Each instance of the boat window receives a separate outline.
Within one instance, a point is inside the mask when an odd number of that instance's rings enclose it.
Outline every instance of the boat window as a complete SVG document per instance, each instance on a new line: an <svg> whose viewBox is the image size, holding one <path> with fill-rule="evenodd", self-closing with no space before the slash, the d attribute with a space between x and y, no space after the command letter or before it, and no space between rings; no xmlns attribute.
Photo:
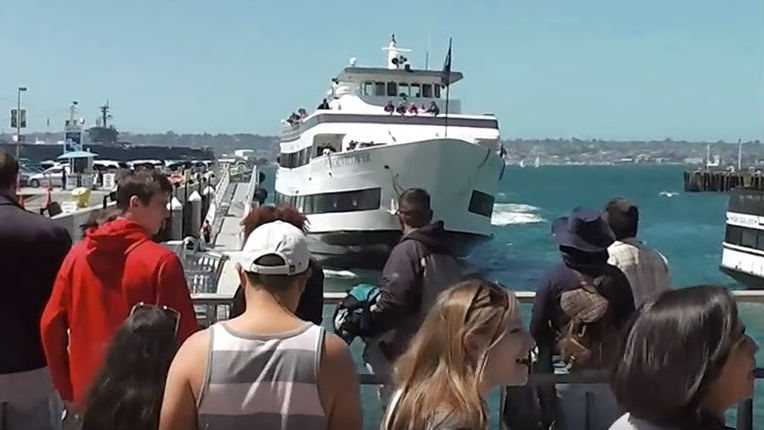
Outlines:
<svg viewBox="0 0 764 430"><path fill-rule="evenodd" d="M300 204L302 213L308 214L333 213L336 212L349 212L367 210L374 210L380 208L381 196L381 188L373 188L371 189L326 193L302 196Z"/></svg>
<svg viewBox="0 0 764 430"><path fill-rule="evenodd" d="M749 229L743 229L741 237L741 241L740 245L745 247L752 248L757 248L757 230Z"/></svg>
<svg viewBox="0 0 764 430"><path fill-rule="evenodd" d="M387 95L395 97L398 94L397 89L397 83L393 82L388 82L387 85Z"/></svg>
<svg viewBox="0 0 764 430"><path fill-rule="evenodd" d="M433 94L432 89L432 85L430 84L422 84L421 88L422 90L422 97L427 98L432 98Z"/></svg>
<svg viewBox="0 0 764 430"><path fill-rule="evenodd" d="M377 96L385 96L386 91L385 93L386 84L383 82L375 82L374 87L375 85L374 91L374 95Z"/></svg>
<svg viewBox="0 0 764 430"><path fill-rule="evenodd" d="M420 86L420 84L411 83L410 87L409 94L412 97L421 97Z"/></svg>
<svg viewBox="0 0 764 430"><path fill-rule="evenodd" d="M435 84L434 86L433 84L434 94L434 98L440 98L441 96L441 88L439 84Z"/></svg>
<svg viewBox="0 0 764 430"><path fill-rule="evenodd" d="M741 227L731 225L727 225L726 227L725 242L731 244L739 245L741 243L742 229Z"/></svg>
<svg viewBox="0 0 764 430"><path fill-rule="evenodd" d="M494 203L494 197L491 195L477 190L473 190L468 209L469 212L485 216L490 218L492 215Z"/></svg>
<svg viewBox="0 0 764 430"><path fill-rule="evenodd" d="M728 207L728 211L738 213L761 216L764 215L764 193L753 190L748 190L740 189L738 190L733 190L730 196Z"/></svg>
<svg viewBox="0 0 764 430"><path fill-rule="evenodd" d="M400 97L408 97L409 95L409 84L407 83L399 83L398 85L399 87L398 92Z"/></svg>
<svg viewBox="0 0 764 430"><path fill-rule="evenodd" d="M364 82L363 85L363 95L366 96L373 96L374 94L374 88L375 84L372 82Z"/></svg>

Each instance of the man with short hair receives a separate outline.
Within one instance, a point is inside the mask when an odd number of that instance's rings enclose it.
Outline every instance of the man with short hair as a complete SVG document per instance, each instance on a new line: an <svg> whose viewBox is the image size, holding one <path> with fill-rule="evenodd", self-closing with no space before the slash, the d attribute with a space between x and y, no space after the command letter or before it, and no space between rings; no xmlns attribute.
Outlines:
<svg viewBox="0 0 764 430"><path fill-rule="evenodd" d="M297 227L279 220L258 226L248 237L236 267L245 292L246 308L240 316L213 324L209 329L196 333L180 348L169 370L159 425L160 429L220 428L230 429L362 429L359 382L348 346L337 336L326 332L322 327L298 318L295 312L310 273L310 256L304 234Z"/></svg>
<svg viewBox="0 0 764 430"><path fill-rule="evenodd" d="M404 352L440 292L462 280L462 267L456 260L448 246L443 221L432 222L433 214L430 204L430 197L426 190L413 188L404 191L399 198L398 218L402 229L402 237L399 243L393 248L383 269L379 298L371 313L371 324L372 336L368 338L364 358L374 373L389 381L392 363ZM389 394L386 388L379 392L384 399Z"/></svg>
<svg viewBox="0 0 764 430"><path fill-rule="evenodd" d="M609 258L608 263L618 267L627 277L631 286L637 308L654 298L662 292L672 288L667 258L658 251L648 246L637 238L639 215L638 206L623 198L614 198L607 203L604 210L605 217L615 235L616 241L608 247Z"/></svg>
<svg viewBox="0 0 764 430"><path fill-rule="evenodd" d="M64 400L75 403L75 409L83 405L89 386L103 362L106 346L133 306L139 302L169 306L181 314L178 337L181 342L199 328L181 264L177 256L167 248L152 241L152 236L157 234L168 214L167 205L173 189L167 178L156 172L132 172L121 179L117 193L118 218L87 231L84 239L72 248L63 263L41 321L42 340L55 385Z"/></svg>
<svg viewBox="0 0 764 430"><path fill-rule="evenodd" d="M71 245L71 239L67 231L44 216L25 211L16 200L16 188L19 166L14 157L0 150L0 272L3 278L0 287L1 298L0 303L0 429L51 429L60 426L60 400L55 392L41 343L39 323L46 302L50 296L56 274Z"/></svg>

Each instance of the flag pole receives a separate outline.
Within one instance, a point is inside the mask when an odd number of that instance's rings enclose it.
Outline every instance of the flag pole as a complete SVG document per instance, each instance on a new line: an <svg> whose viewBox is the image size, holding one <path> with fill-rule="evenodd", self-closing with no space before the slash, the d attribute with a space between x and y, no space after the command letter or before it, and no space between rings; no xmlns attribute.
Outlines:
<svg viewBox="0 0 764 430"><path fill-rule="evenodd" d="M450 84L451 62L452 38L449 38L449 46L446 59L444 65L442 75L442 79L446 86L446 100L445 107L444 130L444 137L447 138L448 121L450 92Z"/></svg>

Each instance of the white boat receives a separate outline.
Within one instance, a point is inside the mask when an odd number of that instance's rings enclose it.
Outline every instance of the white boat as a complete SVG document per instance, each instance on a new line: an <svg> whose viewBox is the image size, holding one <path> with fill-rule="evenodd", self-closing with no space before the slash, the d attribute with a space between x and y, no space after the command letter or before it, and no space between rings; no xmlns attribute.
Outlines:
<svg viewBox="0 0 764 430"><path fill-rule="evenodd" d="M276 204L291 204L307 215L309 222L308 237L312 254L326 267L341 268L380 269L400 235L400 227L396 214L398 196L407 188L423 188L430 193L435 219L443 220L452 246L461 255L467 255L475 244L492 237L491 218L496 190L505 165L500 154L498 120L492 115L462 115L459 99L446 101L445 76L450 86L462 78L462 73L412 69L403 53L410 51L398 48L394 36L387 49L387 67L357 67L354 59L333 80L326 100L329 104L309 114L302 109L285 121L281 137L279 163L275 184ZM417 112L412 112L411 105L417 106ZM439 113L426 112L431 107Z"/></svg>
<svg viewBox="0 0 764 430"><path fill-rule="evenodd" d="M735 188L730 191L728 207L726 215L726 229L723 243L720 270L750 289L764 289L764 191L756 189Z"/></svg>

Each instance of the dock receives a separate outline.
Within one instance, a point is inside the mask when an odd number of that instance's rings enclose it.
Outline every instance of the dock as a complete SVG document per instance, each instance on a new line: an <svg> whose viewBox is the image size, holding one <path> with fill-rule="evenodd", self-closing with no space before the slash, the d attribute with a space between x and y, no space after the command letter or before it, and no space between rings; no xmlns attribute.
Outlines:
<svg viewBox="0 0 764 430"><path fill-rule="evenodd" d="M760 172L737 171L733 172L727 171L708 171L696 170L696 171L684 171L684 190L687 192L729 192L732 188L741 187L764 190L764 175Z"/></svg>

